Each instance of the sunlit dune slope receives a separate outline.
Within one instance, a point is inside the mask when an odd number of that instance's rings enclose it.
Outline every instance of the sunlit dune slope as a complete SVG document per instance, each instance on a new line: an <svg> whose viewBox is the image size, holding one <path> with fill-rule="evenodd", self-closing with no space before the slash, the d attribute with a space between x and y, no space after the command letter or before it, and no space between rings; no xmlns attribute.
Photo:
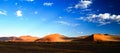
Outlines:
<svg viewBox="0 0 120 53"><path fill-rule="evenodd" d="M93 34L94 41L120 41L120 36L114 36L102 34Z"/></svg>
<svg viewBox="0 0 120 53"><path fill-rule="evenodd" d="M120 36L111 35L107 34L95 34L86 36L75 37L77 38L72 41L78 41L76 42L83 41L96 41L94 42L101 41L114 41L112 42L120 41Z"/></svg>
<svg viewBox="0 0 120 53"><path fill-rule="evenodd" d="M74 37L69 37L58 34L50 34L48 35L44 36L46 37L41 38L35 37L28 35L26 35L18 37L0 37L0 41L5 42L10 42L8 41L13 42L75 42L88 41L96 41L94 42L100 41L98 42L102 41L100 42L105 41L113 41L114 42L119 41L120 43L120 36L113 35L105 34L96 34L84 36Z"/></svg>
<svg viewBox="0 0 120 53"><path fill-rule="evenodd" d="M69 42L70 40L63 39L67 37L64 36L59 34L50 34L40 39L36 40L36 42Z"/></svg>
<svg viewBox="0 0 120 53"><path fill-rule="evenodd" d="M33 42L38 39L37 37L27 36L22 36L18 37L22 40L19 41L24 42Z"/></svg>

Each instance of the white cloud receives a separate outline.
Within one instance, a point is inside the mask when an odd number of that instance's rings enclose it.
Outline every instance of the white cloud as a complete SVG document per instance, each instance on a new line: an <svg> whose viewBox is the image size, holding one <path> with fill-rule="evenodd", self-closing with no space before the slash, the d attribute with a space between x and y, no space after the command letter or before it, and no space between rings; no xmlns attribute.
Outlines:
<svg viewBox="0 0 120 53"><path fill-rule="evenodd" d="M16 13L17 17L21 17L23 15L21 10L17 10Z"/></svg>
<svg viewBox="0 0 120 53"><path fill-rule="evenodd" d="M104 25L109 24L113 22L115 22L120 23L120 15L114 15L116 14L111 15L110 13L106 13L102 14L90 14L86 17L81 17L76 19L78 20L82 20L95 23L99 23L100 25Z"/></svg>
<svg viewBox="0 0 120 53"><path fill-rule="evenodd" d="M92 4L92 1L88 0L80 0L82 1L78 1L80 2L74 6L76 9L79 8L88 8L89 5Z"/></svg>
<svg viewBox="0 0 120 53"><path fill-rule="evenodd" d="M93 18L97 18L106 19L119 20L120 20L120 15L113 15L115 14L111 15L110 13L106 13L102 14L97 14L99 15L95 14L92 14L88 17Z"/></svg>
<svg viewBox="0 0 120 53"><path fill-rule="evenodd" d="M31 2L35 1L33 0L27 0L25 1Z"/></svg>
<svg viewBox="0 0 120 53"><path fill-rule="evenodd" d="M7 15L7 11L3 10L0 10L0 14L3 15Z"/></svg>
<svg viewBox="0 0 120 53"><path fill-rule="evenodd" d="M34 14L38 14L38 11L35 11Z"/></svg>
<svg viewBox="0 0 120 53"><path fill-rule="evenodd" d="M88 8L92 3L92 1L90 0L80 0L78 3L72 6L68 6L66 10L68 12L73 12L74 9L78 10L76 9L81 9L81 11L79 12L90 11L92 10Z"/></svg>
<svg viewBox="0 0 120 53"><path fill-rule="evenodd" d="M51 6L55 3L48 2L43 3L44 6Z"/></svg>
<svg viewBox="0 0 120 53"><path fill-rule="evenodd" d="M64 18L60 16L58 18L60 19Z"/></svg>
<svg viewBox="0 0 120 53"><path fill-rule="evenodd" d="M56 22L63 25L72 26L78 26L79 24L72 23L64 21L58 21Z"/></svg>

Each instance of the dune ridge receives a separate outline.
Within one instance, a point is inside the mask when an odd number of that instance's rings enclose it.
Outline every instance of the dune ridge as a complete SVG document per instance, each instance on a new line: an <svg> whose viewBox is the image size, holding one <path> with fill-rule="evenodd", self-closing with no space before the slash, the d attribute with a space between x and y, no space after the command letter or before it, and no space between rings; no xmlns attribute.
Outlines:
<svg viewBox="0 0 120 53"><path fill-rule="evenodd" d="M114 38L114 36L102 34L95 34L93 35L94 41L119 41L120 41L120 40L119 40L116 38ZM120 38L119 36L118 38Z"/></svg>
<svg viewBox="0 0 120 53"><path fill-rule="evenodd" d="M101 42L106 41L120 42L120 36L117 36L113 35L115 36L107 34L102 34L98 33L90 35L85 36L73 37L68 37L57 33L55 34L49 34L41 38L30 36L32 35L25 35L18 37L0 37L0 41L5 42L75 42L88 41L100 42L101 40Z"/></svg>

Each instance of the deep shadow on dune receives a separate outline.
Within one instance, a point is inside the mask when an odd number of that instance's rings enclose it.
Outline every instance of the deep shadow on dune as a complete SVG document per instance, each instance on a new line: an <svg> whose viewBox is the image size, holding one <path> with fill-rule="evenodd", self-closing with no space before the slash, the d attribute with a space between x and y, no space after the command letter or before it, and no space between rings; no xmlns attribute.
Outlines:
<svg viewBox="0 0 120 53"><path fill-rule="evenodd" d="M0 53L114 53L119 52L120 48L120 42L33 42L35 43L31 42L27 43L28 42L24 43L26 42L22 43L23 42L19 43L21 42L17 43L19 42L1 42L0 45Z"/></svg>

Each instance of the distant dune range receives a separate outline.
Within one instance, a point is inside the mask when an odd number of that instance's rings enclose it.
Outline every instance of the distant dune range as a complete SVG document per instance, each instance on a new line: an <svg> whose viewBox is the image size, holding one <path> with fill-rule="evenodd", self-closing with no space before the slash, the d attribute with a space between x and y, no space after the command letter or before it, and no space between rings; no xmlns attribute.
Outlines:
<svg viewBox="0 0 120 53"><path fill-rule="evenodd" d="M0 41L5 42L34 42L36 40L40 38L29 36L31 35L26 35L26 36L14 37L0 37Z"/></svg>
<svg viewBox="0 0 120 53"><path fill-rule="evenodd" d="M48 35L47 35L44 37L43 38L33 37L29 35L26 35L18 37L0 37L0 41L3 42L74 42L87 41L91 41L100 42L109 41L116 42L120 42L120 36L111 35L107 34L94 34L85 36L73 37L68 37L63 35L57 34L50 34Z"/></svg>

